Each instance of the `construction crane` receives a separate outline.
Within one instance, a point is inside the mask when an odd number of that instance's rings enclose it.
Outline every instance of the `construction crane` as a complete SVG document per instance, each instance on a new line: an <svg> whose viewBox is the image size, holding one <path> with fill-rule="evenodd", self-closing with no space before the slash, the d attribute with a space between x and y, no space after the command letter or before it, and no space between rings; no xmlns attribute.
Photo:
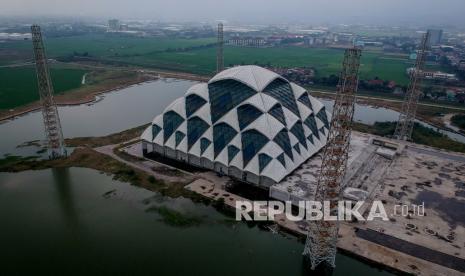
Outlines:
<svg viewBox="0 0 465 276"><path fill-rule="evenodd" d="M221 22L218 24L217 41L217 73L218 73L224 70L224 42L223 29L223 25Z"/></svg>
<svg viewBox="0 0 465 276"><path fill-rule="evenodd" d="M405 95L405 98L402 105L402 109L399 118L394 134L394 138L401 140L411 140L416 113L420 94L420 90L419 90L421 82L427 53L430 34L429 31L423 35L420 46L420 48L418 51L414 69L410 73L410 81L408 89Z"/></svg>
<svg viewBox="0 0 465 276"><path fill-rule="evenodd" d="M66 156L66 150L64 144L63 136L58 112L56 104L53 97L53 88L48 67L40 26L36 25L31 26L32 38L37 77L38 85L38 90L42 107L42 112L45 131L47 142L47 146L49 158L53 159Z"/></svg>
<svg viewBox="0 0 465 276"><path fill-rule="evenodd" d="M355 98L358 86L358 74L361 54L361 50L357 48L346 49L343 62L343 68L340 77L333 110L332 117L327 144L323 152L321 169L318 178L315 200L320 202L329 201L330 215L337 215L338 211L338 202L341 197L342 185L347 165L351 131L354 112ZM322 264L325 264L335 268L336 249L339 225L337 221L326 221L322 219L310 223L306 242L303 254L309 259L312 271Z"/></svg>

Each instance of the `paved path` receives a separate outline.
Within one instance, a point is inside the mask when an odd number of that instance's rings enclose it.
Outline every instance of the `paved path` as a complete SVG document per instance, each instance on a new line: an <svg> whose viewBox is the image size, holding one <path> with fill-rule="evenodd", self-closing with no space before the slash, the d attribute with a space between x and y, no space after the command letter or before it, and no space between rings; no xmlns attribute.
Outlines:
<svg viewBox="0 0 465 276"><path fill-rule="evenodd" d="M410 145L406 149L417 153L429 155L436 157L442 158L465 163L465 156L461 155L454 154L436 150L431 150Z"/></svg>
<svg viewBox="0 0 465 276"><path fill-rule="evenodd" d="M118 156L112 150L119 145L109 145L96 148L95 149L96 151L109 156L120 162L121 162L127 165L143 171L153 176L157 179L162 180L168 182L187 182L187 183L192 181L194 177L190 174L181 173L180 175L173 175L168 173L173 171L169 170L166 170L167 166L151 160L147 159L143 161L138 161L132 162L125 160ZM165 174L161 173L164 168L167 173Z"/></svg>
<svg viewBox="0 0 465 276"><path fill-rule="evenodd" d="M407 254L418 258L450 268L461 272L465 272L465 260L452 255L450 255L416 244L382 233L375 231L371 229L363 230L365 229L358 229L356 236L361 238L381 245Z"/></svg>

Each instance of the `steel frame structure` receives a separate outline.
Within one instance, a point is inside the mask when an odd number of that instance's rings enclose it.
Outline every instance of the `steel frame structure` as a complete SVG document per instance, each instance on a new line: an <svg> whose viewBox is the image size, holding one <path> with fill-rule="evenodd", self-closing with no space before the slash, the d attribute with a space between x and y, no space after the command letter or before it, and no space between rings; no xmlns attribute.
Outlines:
<svg viewBox="0 0 465 276"><path fill-rule="evenodd" d="M63 136L57 107L53 97L53 88L48 67L40 26L36 25L31 26L33 48L36 68L40 100L42 107L42 112L49 158L53 159L66 156L66 150L64 144Z"/></svg>
<svg viewBox="0 0 465 276"><path fill-rule="evenodd" d="M342 185L347 165L352 122L354 113L355 97L358 87L358 74L361 54L361 50L357 48L346 49L343 62L343 68L340 77L332 117L327 144L323 152L322 161L315 197L315 200L321 202L328 201L330 208L330 215L338 215L338 202L341 197ZM312 270L317 268L321 264L325 263L331 267L335 267L336 245L338 236L339 224L337 221L329 221L321 219L310 223L306 242L303 254L309 258Z"/></svg>
<svg viewBox="0 0 465 276"><path fill-rule="evenodd" d="M423 35L421 42L419 51L418 51L414 69L410 76L410 81L409 86L407 91L402 105L402 109L400 113L398 122L395 129L394 138L401 140L411 140L413 129L420 93L419 87L421 83L422 76L425 62L430 34L429 31Z"/></svg>
<svg viewBox="0 0 465 276"><path fill-rule="evenodd" d="M224 38L223 27L223 23L220 22L218 25L217 40L217 73L218 73L224 70Z"/></svg>

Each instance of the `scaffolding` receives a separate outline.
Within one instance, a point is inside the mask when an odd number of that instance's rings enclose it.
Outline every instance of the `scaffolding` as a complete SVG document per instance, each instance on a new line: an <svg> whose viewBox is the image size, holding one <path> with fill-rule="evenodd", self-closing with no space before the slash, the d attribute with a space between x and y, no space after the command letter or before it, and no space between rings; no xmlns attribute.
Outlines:
<svg viewBox="0 0 465 276"><path fill-rule="evenodd" d="M64 144L63 136L58 112L56 104L53 97L53 88L48 67L48 65L41 33L40 26L36 25L31 26L32 38L35 62L37 75L39 96L42 107L42 112L49 158L53 159L66 156L66 150Z"/></svg>
<svg viewBox="0 0 465 276"><path fill-rule="evenodd" d="M401 140L411 140L416 113L419 99L420 95L420 86L426 58L430 33L428 32L423 35L419 50L418 51L414 69L410 71L410 81L408 89L405 95L405 98L402 105L402 109L400 113L398 122L395 129L394 138Z"/></svg>
<svg viewBox="0 0 465 276"><path fill-rule="evenodd" d="M224 70L224 43L223 28L223 24L221 23L218 24L217 41L217 73L218 73Z"/></svg>
<svg viewBox="0 0 465 276"><path fill-rule="evenodd" d="M343 68L340 77L333 110L332 117L327 144L323 152L322 163L315 196L315 201L321 202L325 201L329 202L330 215L338 215L338 202L341 196L343 180L347 165L351 130L354 111L355 100L355 96L358 86L358 74L361 54L361 50L357 48L346 49L343 62ZM321 219L310 223L306 242L303 254L309 259L312 270L316 269L319 265L324 263L331 267L335 267L336 248L339 226L338 221L328 221Z"/></svg>

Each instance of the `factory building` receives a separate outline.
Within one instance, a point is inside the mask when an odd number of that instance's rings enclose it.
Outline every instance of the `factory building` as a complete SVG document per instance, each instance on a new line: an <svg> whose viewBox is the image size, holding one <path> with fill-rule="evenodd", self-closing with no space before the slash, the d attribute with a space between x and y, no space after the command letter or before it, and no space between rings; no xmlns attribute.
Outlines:
<svg viewBox="0 0 465 276"><path fill-rule="evenodd" d="M258 66L238 66L220 72L207 83L200 83L191 87L184 96L171 103L161 114L154 118L153 123L141 134L143 155L149 157L158 155L194 166L209 169L236 179L266 188L278 183L311 157L321 150L327 140L330 116L323 104L311 96L308 91L273 72Z"/></svg>

